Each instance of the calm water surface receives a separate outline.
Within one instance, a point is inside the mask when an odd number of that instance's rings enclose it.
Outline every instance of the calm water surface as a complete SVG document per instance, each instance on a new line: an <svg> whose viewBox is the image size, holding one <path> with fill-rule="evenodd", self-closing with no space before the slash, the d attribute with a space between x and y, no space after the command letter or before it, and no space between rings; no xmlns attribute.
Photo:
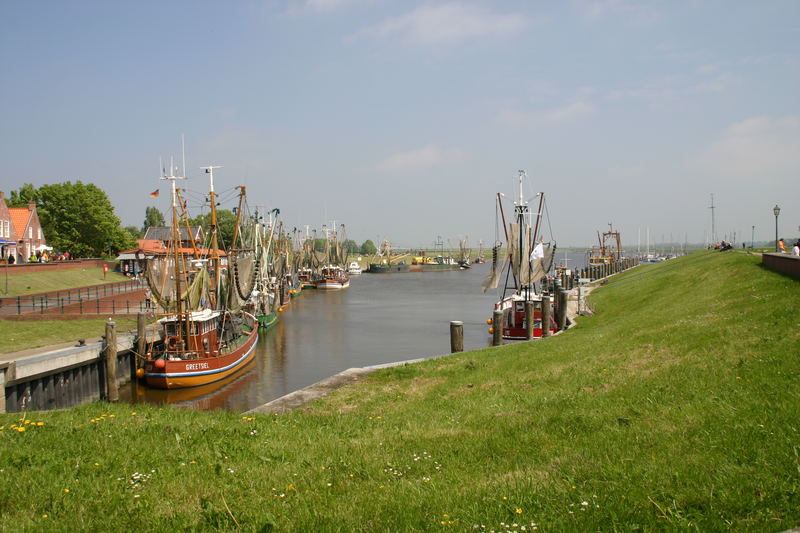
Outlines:
<svg viewBox="0 0 800 533"><path fill-rule="evenodd" d="M121 391L121 397L131 401L159 404L169 403L204 410L220 409L241 412L258 406L352 367L361 367L450 353L449 321L463 320L465 351L490 346L491 340L486 323L498 295L494 290L484 294L479 286L489 271L489 264L482 264L465 271L381 274L364 274L352 277L350 287L341 291L304 290L286 309L277 325L260 336L254 362L228 380L206 386L174 391L155 390L140 386Z"/></svg>

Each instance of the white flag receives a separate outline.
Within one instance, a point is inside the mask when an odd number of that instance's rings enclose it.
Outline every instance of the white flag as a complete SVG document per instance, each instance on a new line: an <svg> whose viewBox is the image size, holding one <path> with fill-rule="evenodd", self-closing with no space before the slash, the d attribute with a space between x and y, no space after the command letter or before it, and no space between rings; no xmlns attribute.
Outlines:
<svg viewBox="0 0 800 533"><path fill-rule="evenodd" d="M535 261L536 259L540 259L544 257L544 252L543 243L541 242L536 245L531 253L530 257L530 261Z"/></svg>

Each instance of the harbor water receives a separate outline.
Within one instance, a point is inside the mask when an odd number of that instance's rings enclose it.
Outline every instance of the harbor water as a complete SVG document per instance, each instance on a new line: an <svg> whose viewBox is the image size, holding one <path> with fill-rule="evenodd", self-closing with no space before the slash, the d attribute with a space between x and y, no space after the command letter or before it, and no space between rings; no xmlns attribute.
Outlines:
<svg viewBox="0 0 800 533"><path fill-rule="evenodd" d="M254 361L240 372L224 381L200 387L176 390L160 390L132 385L120 391L121 398L135 403L170 404L204 410L222 409L241 413L347 369L435 356L450 353L449 323L453 320L464 321L464 350L486 348L492 344L486 319L491 317L492 307L499 297L498 291L481 292L481 283L491 269L488 262L462 271L382 274L365 273L351 278L350 288L339 291L305 290L287 306L276 325L260 335ZM583 254L571 254L569 266L573 267L583 260ZM556 264L563 263L563 253L558 253Z"/></svg>

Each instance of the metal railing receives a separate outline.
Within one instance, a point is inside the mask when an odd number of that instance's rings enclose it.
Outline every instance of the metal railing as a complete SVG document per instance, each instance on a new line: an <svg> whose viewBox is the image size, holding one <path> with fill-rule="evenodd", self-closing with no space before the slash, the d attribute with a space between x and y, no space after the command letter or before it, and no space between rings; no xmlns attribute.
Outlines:
<svg viewBox="0 0 800 533"><path fill-rule="evenodd" d="M106 298L143 289L146 285L143 280L129 280L121 282L64 290L47 293L0 298L0 314L9 315L21 315L33 313L44 314L48 313L57 314L127 314L150 310L147 302L142 299L138 300L120 300L116 299L104 300Z"/></svg>

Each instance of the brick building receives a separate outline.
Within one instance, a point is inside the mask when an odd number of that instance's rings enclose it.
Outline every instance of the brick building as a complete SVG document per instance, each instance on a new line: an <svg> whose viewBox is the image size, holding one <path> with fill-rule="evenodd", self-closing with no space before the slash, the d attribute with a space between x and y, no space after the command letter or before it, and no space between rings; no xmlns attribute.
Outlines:
<svg viewBox="0 0 800 533"><path fill-rule="evenodd" d="M17 263L28 261L31 256L43 250L46 245L46 240L44 236L34 202L30 202L27 207L15 208L9 208L6 203L4 193L0 190L0 255L4 261L13 255Z"/></svg>

